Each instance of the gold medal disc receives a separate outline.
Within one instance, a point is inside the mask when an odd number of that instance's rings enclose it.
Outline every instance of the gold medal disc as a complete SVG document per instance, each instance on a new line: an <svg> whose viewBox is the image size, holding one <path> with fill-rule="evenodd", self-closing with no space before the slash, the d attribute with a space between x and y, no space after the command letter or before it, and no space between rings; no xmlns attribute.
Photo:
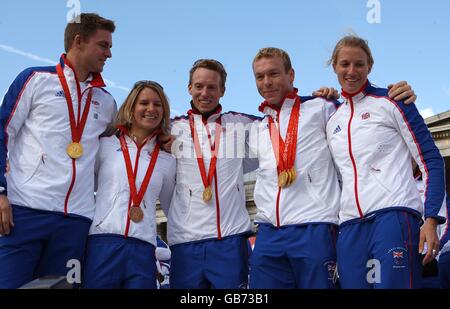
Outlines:
<svg viewBox="0 0 450 309"><path fill-rule="evenodd" d="M81 143L73 142L67 146L66 151L70 158L77 159L82 156L83 152L83 147Z"/></svg>
<svg viewBox="0 0 450 309"><path fill-rule="evenodd" d="M292 181L291 179L292 183L295 182L295 181L297 177L297 173L295 168L294 167L290 170L292 170Z"/></svg>
<svg viewBox="0 0 450 309"><path fill-rule="evenodd" d="M202 197L204 202L207 203L211 200L212 196L212 191L210 186L208 186L208 188L207 186L203 192L203 197Z"/></svg>
<svg viewBox="0 0 450 309"><path fill-rule="evenodd" d="M285 187L289 187L291 183L291 173L289 169L287 169L286 171L285 169L287 176L287 178Z"/></svg>
<svg viewBox="0 0 450 309"><path fill-rule="evenodd" d="M288 175L287 175L286 171L283 171L279 174L278 179L278 185L283 188L286 186L287 182Z"/></svg>
<svg viewBox="0 0 450 309"><path fill-rule="evenodd" d="M132 221L136 223L137 223L143 220L144 214L142 210L139 206L132 206L129 211L129 216Z"/></svg>

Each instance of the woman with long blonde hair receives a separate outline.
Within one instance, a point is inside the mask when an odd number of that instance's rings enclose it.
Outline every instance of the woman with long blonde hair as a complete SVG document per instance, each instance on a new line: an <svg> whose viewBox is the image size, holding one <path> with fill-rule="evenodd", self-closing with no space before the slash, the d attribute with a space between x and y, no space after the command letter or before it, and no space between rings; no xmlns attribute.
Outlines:
<svg viewBox="0 0 450 309"><path fill-rule="evenodd" d="M118 113L114 128L115 132L112 136L102 138L96 164L97 189L95 213L88 240L87 255L83 284L84 288L156 288L156 262L155 258L156 236L156 201L159 199L162 208L166 214L169 207L175 182L175 161L170 154L160 150L157 138L167 132L170 121L170 110L168 100L161 85L152 81L140 81L135 84Z"/></svg>

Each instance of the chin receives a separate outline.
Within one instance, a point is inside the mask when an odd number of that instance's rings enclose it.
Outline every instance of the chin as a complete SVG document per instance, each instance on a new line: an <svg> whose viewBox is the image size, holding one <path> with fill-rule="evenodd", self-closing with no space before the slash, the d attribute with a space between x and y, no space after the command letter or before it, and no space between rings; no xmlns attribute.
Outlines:
<svg viewBox="0 0 450 309"><path fill-rule="evenodd" d="M344 91L348 93L349 94L353 94L357 92L361 87L362 85L361 86L351 87L343 87Z"/></svg>
<svg viewBox="0 0 450 309"><path fill-rule="evenodd" d="M95 66L95 70L92 71L95 72L99 73L103 71L104 65L105 64L102 64L98 65L96 68Z"/></svg>
<svg viewBox="0 0 450 309"><path fill-rule="evenodd" d="M153 134L153 132L157 130L159 126L151 126L153 127L149 127L145 130L147 131L147 135L149 135Z"/></svg>

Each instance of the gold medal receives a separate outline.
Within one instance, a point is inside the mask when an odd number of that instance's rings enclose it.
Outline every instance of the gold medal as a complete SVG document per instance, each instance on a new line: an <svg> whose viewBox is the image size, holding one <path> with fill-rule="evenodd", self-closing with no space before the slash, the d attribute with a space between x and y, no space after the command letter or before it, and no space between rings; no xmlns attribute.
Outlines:
<svg viewBox="0 0 450 309"><path fill-rule="evenodd" d="M82 143L72 142L67 146L66 151L70 158L71 157L73 159L77 159L82 156L83 152L83 146L80 144Z"/></svg>
<svg viewBox="0 0 450 309"><path fill-rule="evenodd" d="M208 188L207 186L203 192L203 196L202 197L204 202L207 203L211 200L212 196L212 191L210 186L208 186Z"/></svg>
<svg viewBox="0 0 450 309"><path fill-rule="evenodd" d="M210 186L208 186L208 188L207 186L203 192L203 200L206 204L207 203L211 200L212 196L212 191Z"/></svg>
<svg viewBox="0 0 450 309"><path fill-rule="evenodd" d="M143 220L144 214L142 210L139 206L132 206L129 211L129 216L132 221L136 223L137 223Z"/></svg>
<svg viewBox="0 0 450 309"><path fill-rule="evenodd" d="M290 168L292 169L287 170L288 176L289 174L288 180L288 184L287 182L286 187L291 185L296 179L296 170L294 168Z"/></svg>
<svg viewBox="0 0 450 309"><path fill-rule="evenodd" d="M287 172L285 171L283 171L279 174L278 179L278 185L283 188L286 186L288 178Z"/></svg>
<svg viewBox="0 0 450 309"><path fill-rule="evenodd" d="M294 166L292 169L291 167L291 183L293 183L297 178L297 171Z"/></svg>
<svg viewBox="0 0 450 309"><path fill-rule="evenodd" d="M291 171L289 168L287 171L286 169L287 177L286 186L284 187L287 187L291 185L292 181L292 176Z"/></svg>

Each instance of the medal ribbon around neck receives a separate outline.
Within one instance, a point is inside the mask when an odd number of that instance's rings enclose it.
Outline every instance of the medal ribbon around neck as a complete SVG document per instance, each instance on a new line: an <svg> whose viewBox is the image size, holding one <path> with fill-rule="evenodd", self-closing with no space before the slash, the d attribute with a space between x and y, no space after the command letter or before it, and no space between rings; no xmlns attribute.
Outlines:
<svg viewBox="0 0 450 309"><path fill-rule="evenodd" d="M215 125L215 134L214 145L211 144L210 133L207 124L205 127L207 131L211 152L212 157L209 166L208 175L206 175L206 170L201 149L197 133L195 127L194 116L191 114L189 114L189 122L195 150L198 164L202 181L204 185L206 194L206 196L204 192L204 201L207 202L211 199L212 192L211 187L212 180L216 166L217 160L217 156L219 148L220 143L221 129L221 116L216 120Z"/></svg>
<svg viewBox="0 0 450 309"><path fill-rule="evenodd" d="M82 136L86 123L89 112L90 107L92 98L92 88L89 90L82 116L80 121L80 116L81 104L82 96L79 83L76 83L77 87L78 111L77 123L75 120L72 98L70 92L67 81L62 68L60 64L57 64L56 67L57 73L65 95L66 101L68 108L69 118L71 130L72 142L69 146L67 152L71 158L76 159L81 156L83 151L82 147L80 143ZM74 154L69 150L71 146L76 146L76 153Z"/></svg>
<svg viewBox="0 0 450 309"><path fill-rule="evenodd" d="M147 170L140 188L138 193L136 186L137 168L134 172L133 170L127 144L125 140L125 134L122 134L119 138L123 155L125 162L128 179L132 201L131 207L135 207L139 208L150 181L153 172L158 156L160 149L156 143L152 152L151 159L148 166Z"/></svg>
<svg viewBox="0 0 450 309"><path fill-rule="evenodd" d="M276 125L271 115L268 117L269 125L269 131L273 149L277 163L277 169L279 180L287 177L286 180L279 181L280 186L283 187L290 185L296 179L296 172L294 166L296 155L298 128L300 109L300 99L297 95L291 111L285 141L282 139L279 128Z"/></svg>

